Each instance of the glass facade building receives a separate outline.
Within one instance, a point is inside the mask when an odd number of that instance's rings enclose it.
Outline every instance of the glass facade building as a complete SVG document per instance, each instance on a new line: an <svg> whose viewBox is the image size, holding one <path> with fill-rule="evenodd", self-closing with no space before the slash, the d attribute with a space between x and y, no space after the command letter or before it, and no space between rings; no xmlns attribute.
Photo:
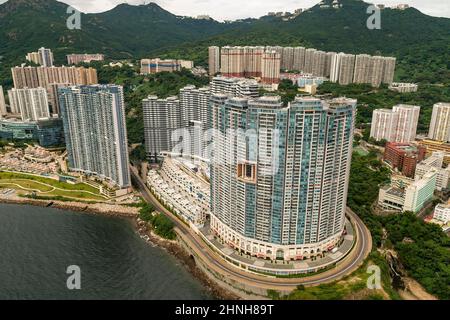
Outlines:
<svg viewBox="0 0 450 320"><path fill-rule="evenodd" d="M70 170L97 176L102 179L108 181L121 188L127 188L131 186L129 165L125 111L123 99L123 90L121 86L111 85L96 85L92 86L86 86L66 87L58 89L61 115L63 122Z"/></svg>
<svg viewBox="0 0 450 320"><path fill-rule="evenodd" d="M0 139L15 141L13 140L29 140L38 142L41 147L55 147L64 145L64 137L63 124L61 119L51 118L49 119L42 119L38 121L19 121L7 119L0 119Z"/></svg>
<svg viewBox="0 0 450 320"><path fill-rule="evenodd" d="M293 260L301 260L332 249L339 243L344 231L347 192L351 160L356 106L356 100L342 98L326 101L314 98L298 98L286 107L278 96L267 96L251 100L246 98L230 98L224 95L213 95L211 99L210 115L212 128L216 129L213 134L213 153L211 161L211 229L224 241L242 252L263 258Z"/></svg>

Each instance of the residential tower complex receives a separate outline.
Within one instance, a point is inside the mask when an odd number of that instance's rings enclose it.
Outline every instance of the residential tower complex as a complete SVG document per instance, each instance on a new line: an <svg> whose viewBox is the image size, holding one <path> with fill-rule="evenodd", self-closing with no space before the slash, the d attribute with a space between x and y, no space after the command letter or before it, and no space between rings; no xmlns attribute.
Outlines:
<svg viewBox="0 0 450 320"><path fill-rule="evenodd" d="M20 113L23 121L35 121L41 119L50 117L49 107L47 95L47 91L43 88L36 88L14 89L9 90L8 93L10 108L15 113Z"/></svg>
<svg viewBox="0 0 450 320"><path fill-rule="evenodd" d="M392 110L386 109L380 109L374 110L372 120L370 137L371 137L378 141L385 140L389 142L397 142L406 143L408 142L415 141L420 112L420 106L404 105L395 105Z"/></svg>
<svg viewBox="0 0 450 320"><path fill-rule="evenodd" d="M357 101L343 98L325 102L315 98L298 98L286 108L278 96L267 96L254 99L229 97L225 95L213 95L211 99L212 126L215 130L213 137L214 152L211 161L211 229L228 244L241 251L258 257L274 259L300 260L315 253L327 251L338 244L344 231L347 192L352 151L354 125Z"/></svg>
<svg viewBox="0 0 450 320"><path fill-rule="evenodd" d="M383 83L393 83L396 59L391 57L372 56L320 51L312 48L307 49L303 47L257 46L233 47L227 46L222 48L216 47L209 47L209 54L210 74L216 74L219 69L223 76L230 77L250 77L261 78L263 83L279 83L279 69L304 72L320 77L327 77L333 82L337 82L344 85L352 83L368 83L377 88ZM220 60L220 66L217 65Z"/></svg>
<svg viewBox="0 0 450 320"><path fill-rule="evenodd" d="M125 117L125 110L123 98L123 90L121 86L111 85L98 85L94 86L78 86L59 88L59 95L61 114L64 125L65 139L67 148L69 167L72 171L80 172L87 175L93 175L114 186L125 189L131 186L129 167L127 136Z"/></svg>
<svg viewBox="0 0 450 320"><path fill-rule="evenodd" d="M433 108L432 118L428 137L433 140L444 142L450 142L450 103L436 103Z"/></svg>

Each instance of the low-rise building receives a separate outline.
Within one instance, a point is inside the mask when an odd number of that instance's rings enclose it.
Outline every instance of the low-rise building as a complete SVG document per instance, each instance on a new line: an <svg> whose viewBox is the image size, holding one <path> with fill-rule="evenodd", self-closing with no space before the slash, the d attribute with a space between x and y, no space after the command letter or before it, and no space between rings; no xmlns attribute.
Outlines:
<svg viewBox="0 0 450 320"><path fill-rule="evenodd" d="M434 219L446 224L450 222L450 200L446 203L448 204L440 204L436 206L434 213Z"/></svg>
<svg viewBox="0 0 450 320"><path fill-rule="evenodd" d="M154 59L141 59L141 66L140 73L145 75L146 74L152 74L162 72L170 72L181 71L181 69L185 68L190 70L195 66L193 61L184 60L168 59L163 60L163 59L156 58Z"/></svg>
<svg viewBox="0 0 450 320"><path fill-rule="evenodd" d="M415 174L416 178L420 178L424 176L428 172L434 168L437 172L437 177L436 188L439 192L449 187L450 179L450 166L444 166L444 162L445 152L435 152L432 156L423 161L417 165Z"/></svg>
<svg viewBox="0 0 450 320"><path fill-rule="evenodd" d="M81 63L89 63L92 61L103 61L106 57L102 54L90 54L84 53L86 54L71 54L67 55L67 59L68 65L75 65Z"/></svg>
<svg viewBox="0 0 450 320"><path fill-rule="evenodd" d="M391 166L394 170L398 170L400 172L405 176L413 178L416 170L416 164L425 159L426 149L422 147L416 147L415 145L406 143L388 143L386 146L384 156L384 161Z"/></svg>
<svg viewBox="0 0 450 320"><path fill-rule="evenodd" d="M450 143L446 143L444 142L426 139L425 140L421 140L418 142L420 146L425 147L427 150L427 156L430 156L435 152L443 151L445 153L444 158L444 163L446 164L450 164Z"/></svg>
<svg viewBox="0 0 450 320"><path fill-rule="evenodd" d="M165 205L174 210L176 214L180 215L182 219L196 228L200 228L204 226L209 211L210 197L210 193L209 184L197 176L194 168L190 167L181 161L166 157L160 171L152 170L148 173L147 183L152 191Z"/></svg>
<svg viewBox="0 0 450 320"><path fill-rule="evenodd" d="M413 83L391 83L393 84L389 85L389 90L394 91L401 93L405 93L416 92L418 91L418 85Z"/></svg>
<svg viewBox="0 0 450 320"><path fill-rule="evenodd" d="M61 146L64 142L64 133L61 119L53 118L41 119L37 121L21 121L14 119L0 119L0 139L9 140L14 141L14 140L37 141L41 147L46 147Z"/></svg>
<svg viewBox="0 0 450 320"><path fill-rule="evenodd" d="M421 210L432 200L436 186L437 171L434 169L425 174L423 177L412 182L408 185L404 187L400 187L392 183L389 185L385 186L380 189L378 202L379 206L385 209L404 212L410 212L417 213Z"/></svg>

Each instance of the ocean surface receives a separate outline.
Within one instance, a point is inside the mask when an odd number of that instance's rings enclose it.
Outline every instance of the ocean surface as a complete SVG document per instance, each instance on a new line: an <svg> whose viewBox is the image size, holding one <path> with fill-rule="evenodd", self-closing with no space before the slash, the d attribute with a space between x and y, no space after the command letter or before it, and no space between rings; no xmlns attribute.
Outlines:
<svg viewBox="0 0 450 320"><path fill-rule="evenodd" d="M0 299L147 299L156 300L167 299L171 300L184 299L213 299L203 287L181 264L177 259L160 248L147 245L136 233L131 221L127 219L84 214L48 208L0 204ZM72 274L67 274L67 268L74 265L79 267L81 272L80 282L82 290L68 290L67 281Z"/></svg>

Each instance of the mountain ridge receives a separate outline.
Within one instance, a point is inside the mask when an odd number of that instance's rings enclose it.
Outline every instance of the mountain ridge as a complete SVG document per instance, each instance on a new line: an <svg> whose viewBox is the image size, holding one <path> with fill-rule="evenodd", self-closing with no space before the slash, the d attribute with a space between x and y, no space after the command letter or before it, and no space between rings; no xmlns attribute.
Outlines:
<svg viewBox="0 0 450 320"><path fill-rule="evenodd" d="M247 19L228 23L177 16L154 3L143 5L120 4L110 10L100 13L81 13L81 30L69 30L66 25L67 15L67 4L54 0L10 0L0 5L0 54L3 58L0 64L0 82L7 86L11 83L8 68L13 65L23 63L25 54L43 46L50 48L54 51L57 65L65 63L65 54L81 52L101 52L112 58L138 58L157 55L191 59L201 64L207 64L207 46L212 45L280 45L291 46L302 45L328 51L342 51L350 53L365 53L397 56L399 63L398 79L404 80L448 83L450 76L450 19L427 16L416 9L399 10L387 9L381 11L381 30L370 30L366 27L368 3L358 0L338 0L344 6L338 9L332 8L322 8L317 4L296 17L286 21L279 17L265 16L259 19ZM323 0L329 6L333 0Z"/></svg>

